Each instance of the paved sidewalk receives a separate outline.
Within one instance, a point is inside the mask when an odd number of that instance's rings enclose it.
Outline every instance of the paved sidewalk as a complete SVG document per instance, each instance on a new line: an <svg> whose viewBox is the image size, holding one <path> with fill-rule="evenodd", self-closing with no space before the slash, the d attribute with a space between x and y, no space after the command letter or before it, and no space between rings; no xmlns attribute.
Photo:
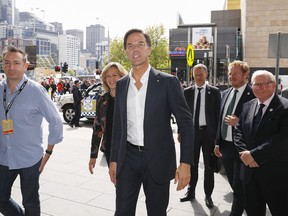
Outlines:
<svg viewBox="0 0 288 216"><path fill-rule="evenodd" d="M99 157L93 175L89 174L88 165L90 150L90 142L92 130L90 122L82 121L83 128L71 128L66 124L64 124L64 141L55 147L54 151L40 179L41 186L40 190L41 202L41 211L43 216L96 216L113 216L115 207L115 196L114 187L109 178L107 165L102 153L103 152L99 152ZM216 207L209 209L205 206L204 199L205 198L203 186L203 162L200 158L199 178L196 193L196 201L182 203L178 200L187 190L176 191L176 185L171 181L170 201L167 212L169 216L189 216L193 215L198 216L208 215L219 216L228 216L231 207L232 195L230 187L225 177L220 174L215 174L215 186L212 198ZM136 215L141 216L147 215L145 208L145 197L141 189ZM12 196L18 203L21 203L21 198L19 186L19 179L17 179L13 187ZM47 124L44 124L44 137L46 140L47 134ZM179 146L176 142L178 158L179 156ZM174 124L172 129L176 132L176 127Z"/></svg>

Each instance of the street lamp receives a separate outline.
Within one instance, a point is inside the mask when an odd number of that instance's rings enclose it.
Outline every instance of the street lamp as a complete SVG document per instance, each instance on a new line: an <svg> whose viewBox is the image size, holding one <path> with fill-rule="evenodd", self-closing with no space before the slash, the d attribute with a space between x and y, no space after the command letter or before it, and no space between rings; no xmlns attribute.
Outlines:
<svg viewBox="0 0 288 216"><path fill-rule="evenodd" d="M210 41L210 51L208 52L209 64L209 83L211 83L212 85L212 76L213 78L212 74L213 68L213 63L212 65L213 61L213 48L214 40L213 36L211 36ZM217 84L215 83L213 84L215 85Z"/></svg>

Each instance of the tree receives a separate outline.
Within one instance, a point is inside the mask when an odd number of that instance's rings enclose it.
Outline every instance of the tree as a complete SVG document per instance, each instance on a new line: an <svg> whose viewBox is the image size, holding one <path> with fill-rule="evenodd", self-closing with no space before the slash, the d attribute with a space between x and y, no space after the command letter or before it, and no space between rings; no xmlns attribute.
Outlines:
<svg viewBox="0 0 288 216"><path fill-rule="evenodd" d="M110 44L110 61L117 62L119 62L128 71L131 66L131 65L127 58L123 45L123 39L115 38ZM107 57L104 58L107 59Z"/></svg>
<svg viewBox="0 0 288 216"><path fill-rule="evenodd" d="M162 25L149 27L144 31L150 35L152 48L152 52L150 58L150 63L154 68L162 70L165 69L169 69L170 72L170 63L169 52L168 39L164 36L164 32L165 30L163 25L161 24Z"/></svg>
<svg viewBox="0 0 288 216"><path fill-rule="evenodd" d="M165 69L169 69L170 72L170 63L169 52L168 39L164 37L164 28L163 24L158 26L152 26L144 30L150 35L151 39L152 51L150 58L150 63L154 68L162 70ZM110 44L110 61L113 61L121 63L128 71L131 67L131 65L127 58L123 45L123 39L116 38L115 37ZM105 60L107 63L107 56L105 56Z"/></svg>

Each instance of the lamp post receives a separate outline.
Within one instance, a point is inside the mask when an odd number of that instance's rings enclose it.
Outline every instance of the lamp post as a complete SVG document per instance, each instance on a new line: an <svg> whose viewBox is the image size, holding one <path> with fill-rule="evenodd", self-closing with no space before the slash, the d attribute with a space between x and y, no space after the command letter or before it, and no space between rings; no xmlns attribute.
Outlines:
<svg viewBox="0 0 288 216"><path fill-rule="evenodd" d="M209 66L209 83L212 83L213 79L212 80L213 74L212 76L213 66L213 48L214 40L213 36L211 36L210 41L210 51L208 52ZM216 86L216 83L213 84Z"/></svg>

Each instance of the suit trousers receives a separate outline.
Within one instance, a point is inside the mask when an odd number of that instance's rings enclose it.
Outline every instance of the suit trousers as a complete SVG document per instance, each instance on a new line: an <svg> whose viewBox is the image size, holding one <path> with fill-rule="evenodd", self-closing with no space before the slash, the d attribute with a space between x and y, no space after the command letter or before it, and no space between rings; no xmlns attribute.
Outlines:
<svg viewBox="0 0 288 216"><path fill-rule="evenodd" d="M230 216L241 216L244 210L245 201L244 194L244 190L243 185L240 179L240 165L241 161L239 155L233 142L225 141L226 140L221 140L220 151L221 149L222 155L222 160L229 183L233 191L233 201Z"/></svg>
<svg viewBox="0 0 288 216"><path fill-rule="evenodd" d="M74 103L74 110L75 114L73 118L70 123L70 124L75 125L79 125L79 123L81 115L81 103Z"/></svg>
<svg viewBox="0 0 288 216"><path fill-rule="evenodd" d="M200 153L201 147L202 149L204 164L204 190L206 197L211 197L214 187L214 172L212 168L211 166L210 168L210 160L211 154L213 151L213 140L210 138L206 127L202 129L196 129L195 131L195 135L194 156L194 165L191 166L191 175L192 173L191 179L189 185L189 193L195 193L195 189L198 181L198 169Z"/></svg>
<svg viewBox="0 0 288 216"><path fill-rule="evenodd" d="M246 199L246 206L245 208L248 215L266 216L266 203L268 206L270 211L273 216L278 216L287 215L288 195L288 173L287 169L288 165L287 163L279 162L267 162L271 164L264 164L259 168L254 168L253 174L249 182L244 184L245 195Z"/></svg>
<svg viewBox="0 0 288 216"><path fill-rule="evenodd" d="M170 181L163 184L159 184L154 181L152 177L147 164L145 160L145 151L140 151L135 148L131 146L131 144L127 143L125 158L119 174L117 177L116 190L116 209L115 216L135 216L136 207L140 189L143 183L143 188L146 199L146 207L148 216L165 216L168 214L166 212L169 201L169 197Z"/></svg>

